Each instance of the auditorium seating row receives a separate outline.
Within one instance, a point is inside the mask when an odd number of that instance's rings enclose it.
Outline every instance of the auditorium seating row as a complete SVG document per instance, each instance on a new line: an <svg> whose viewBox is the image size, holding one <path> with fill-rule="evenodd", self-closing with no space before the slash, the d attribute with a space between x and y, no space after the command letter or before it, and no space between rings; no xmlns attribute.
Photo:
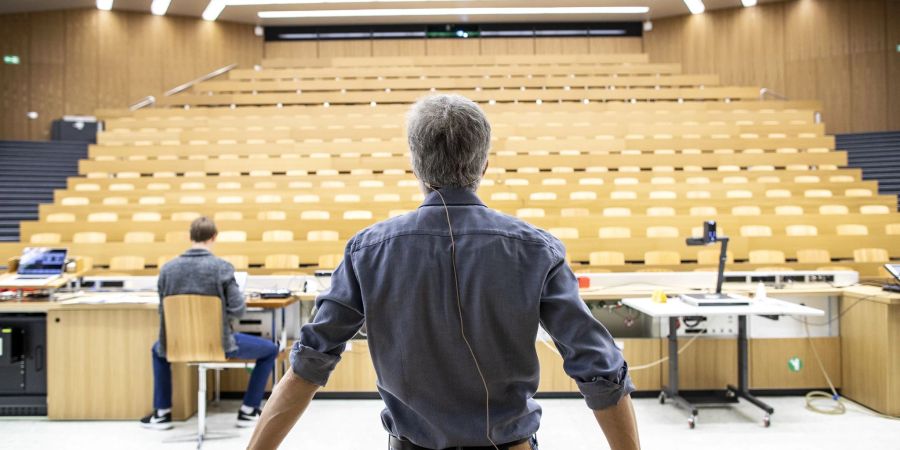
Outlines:
<svg viewBox="0 0 900 450"><path fill-rule="evenodd" d="M98 273L152 274L187 246L187 223L202 214L215 218L221 230L216 250L239 269L262 273L309 273L318 268L332 268L339 262L346 239L369 224L416 209L424 196L411 172L403 127L409 103L432 91L452 90L479 100L492 121L493 136L490 166L479 193L488 205L547 229L565 242L570 262L577 271L710 270L718 263L718 249L688 249L683 239L699 234L702 220L717 219L721 233L730 236L730 270L856 270L865 276L881 276L879 264L900 257L900 221L894 197L879 195L877 182L863 180L859 170L846 168L847 158L815 118L821 104L813 101L761 101L756 87L722 87L715 75L682 75L679 64L649 64L646 55L546 55L466 58L342 58L326 60L266 60L260 68L231 70L227 79L204 82L151 108L133 112L101 111L107 125L65 190L56 191L53 204L41 205L39 221L22 222L22 243L0 245L0 255L14 255L27 245L66 245L75 254L92 258Z"/></svg>
<svg viewBox="0 0 900 450"><path fill-rule="evenodd" d="M305 105L409 103L427 93L447 90L463 94L477 101L489 103L543 102L646 101L748 100L758 98L758 89L738 87L719 87L716 78L698 78L674 77L681 67L649 64L645 55L633 55L615 59L583 57L572 58L561 55L529 60L522 58L504 61L489 58L473 64L461 65L459 61L431 58L408 59L400 58L372 59L361 66L349 60L343 62L346 66L310 68L305 61L294 61L303 68L235 71L230 74L231 81L209 81L195 86L191 93L165 98L160 104L170 106ZM620 74L644 81L609 81ZM282 61L275 66L286 66L292 63Z"/></svg>

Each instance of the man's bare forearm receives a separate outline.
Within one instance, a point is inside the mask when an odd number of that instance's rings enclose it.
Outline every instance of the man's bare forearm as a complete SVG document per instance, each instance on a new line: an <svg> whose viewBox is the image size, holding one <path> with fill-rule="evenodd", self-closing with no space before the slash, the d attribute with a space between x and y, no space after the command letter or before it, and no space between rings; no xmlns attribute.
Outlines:
<svg viewBox="0 0 900 450"><path fill-rule="evenodd" d="M636 450L640 449L640 445L635 415L630 395L624 395L616 405L600 410L594 410L594 415L604 434L612 450Z"/></svg>
<svg viewBox="0 0 900 450"><path fill-rule="evenodd" d="M270 398L265 405L248 447L253 450L259 450L276 449L307 408L319 386L308 382L290 371L279 381Z"/></svg>

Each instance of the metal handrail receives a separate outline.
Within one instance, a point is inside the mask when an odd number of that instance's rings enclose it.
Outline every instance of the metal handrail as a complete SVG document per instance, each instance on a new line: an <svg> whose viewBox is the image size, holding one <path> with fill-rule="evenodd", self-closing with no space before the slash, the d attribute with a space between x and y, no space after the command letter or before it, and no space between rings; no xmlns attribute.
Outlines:
<svg viewBox="0 0 900 450"><path fill-rule="evenodd" d="M788 100L788 98L784 95L771 90L767 88L761 88L760 91L760 100L764 100L767 95L768 95L781 100Z"/></svg>
<svg viewBox="0 0 900 450"><path fill-rule="evenodd" d="M196 84L211 79L228 72L239 65L235 63L217 69L205 75L175 87L165 92L164 96L171 96L187 90Z"/></svg>
<svg viewBox="0 0 900 450"><path fill-rule="evenodd" d="M767 95L783 101L789 101L788 97L784 95L766 88L760 88L760 100L765 100ZM814 111L814 123L819 124L822 120L822 115L820 111Z"/></svg>
<svg viewBox="0 0 900 450"><path fill-rule="evenodd" d="M143 108L155 104L156 98L152 95L143 98L137 102L129 106L129 110L132 112Z"/></svg>

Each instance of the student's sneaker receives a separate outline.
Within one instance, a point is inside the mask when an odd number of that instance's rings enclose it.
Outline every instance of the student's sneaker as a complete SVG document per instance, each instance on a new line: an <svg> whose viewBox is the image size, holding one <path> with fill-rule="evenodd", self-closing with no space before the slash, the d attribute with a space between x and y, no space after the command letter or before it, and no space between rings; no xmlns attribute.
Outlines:
<svg viewBox="0 0 900 450"><path fill-rule="evenodd" d="M141 419L140 423L145 428L157 430L167 430L173 428L172 417L171 412L159 416L158 410L154 410L151 414Z"/></svg>
<svg viewBox="0 0 900 450"><path fill-rule="evenodd" d="M258 408L251 413L245 413L239 409L238 416L236 426L240 428L247 428L254 427L258 421L262 411Z"/></svg>

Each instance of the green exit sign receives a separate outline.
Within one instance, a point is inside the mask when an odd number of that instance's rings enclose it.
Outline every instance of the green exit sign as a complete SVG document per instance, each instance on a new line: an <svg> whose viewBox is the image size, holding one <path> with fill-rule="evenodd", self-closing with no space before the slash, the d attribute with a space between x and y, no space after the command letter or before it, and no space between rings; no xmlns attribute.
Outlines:
<svg viewBox="0 0 900 450"><path fill-rule="evenodd" d="M898 51L896 52L900 52L900 44L897 44L896 50Z"/></svg>
<svg viewBox="0 0 900 450"><path fill-rule="evenodd" d="M16 55L4 55L3 60L5 64L9 64L16 65L20 64L20 58Z"/></svg>

